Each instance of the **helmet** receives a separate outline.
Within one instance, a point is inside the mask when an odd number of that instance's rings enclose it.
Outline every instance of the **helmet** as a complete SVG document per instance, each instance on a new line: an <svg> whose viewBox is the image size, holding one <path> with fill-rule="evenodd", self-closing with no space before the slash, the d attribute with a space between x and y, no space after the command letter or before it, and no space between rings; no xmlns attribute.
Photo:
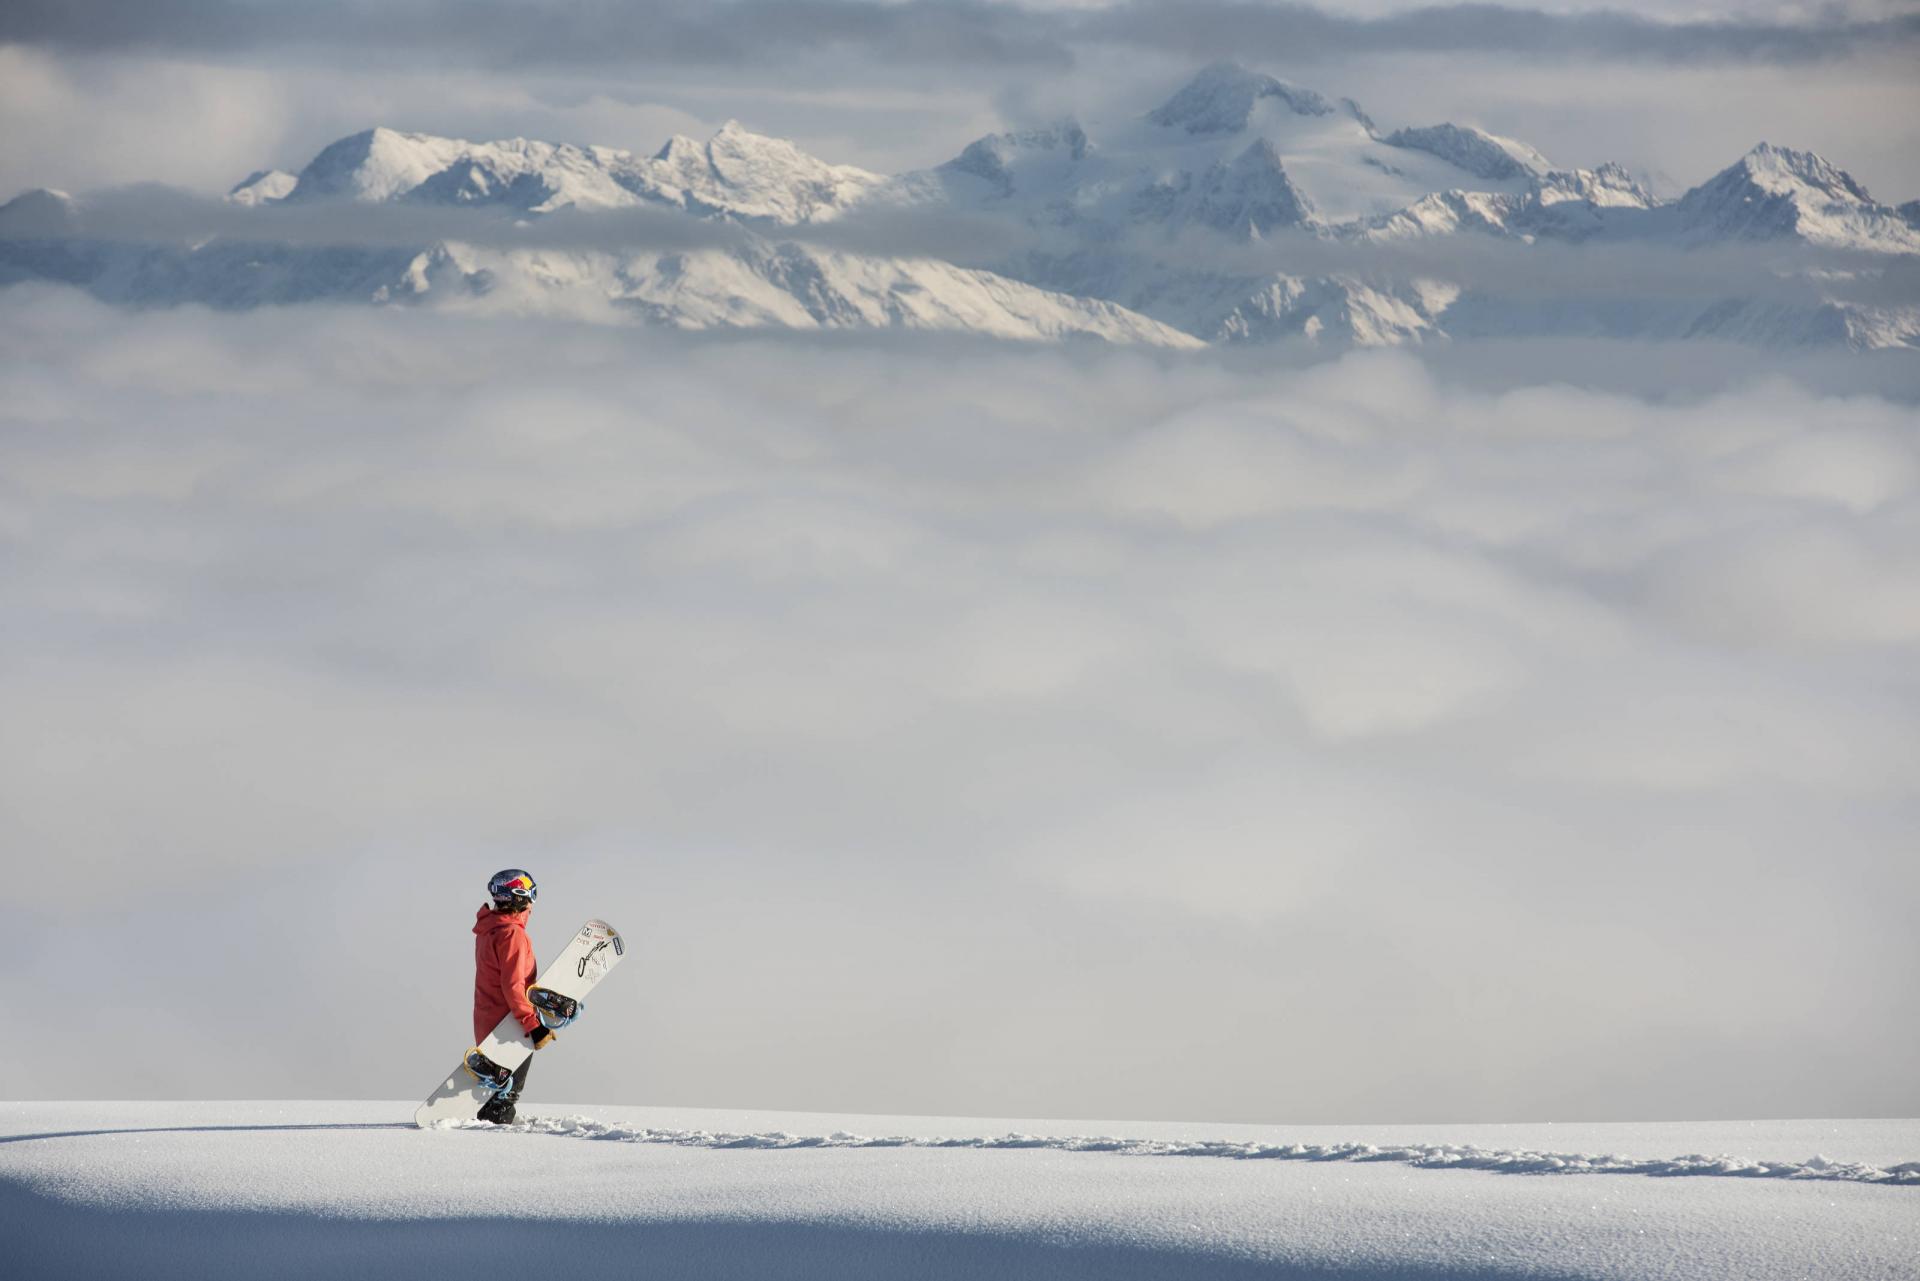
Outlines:
<svg viewBox="0 0 1920 1281"><path fill-rule="evenodd" d="M531 905L537 897L537 886L531 875L524 870L509 868L496 873L488 882L488 894L497 906L508 907L522 907Z"/></svg>

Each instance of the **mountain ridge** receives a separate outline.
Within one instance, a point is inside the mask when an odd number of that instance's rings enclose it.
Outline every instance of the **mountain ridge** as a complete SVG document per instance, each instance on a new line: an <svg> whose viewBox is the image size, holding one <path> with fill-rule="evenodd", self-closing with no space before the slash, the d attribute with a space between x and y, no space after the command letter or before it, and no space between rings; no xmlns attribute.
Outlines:
<svg viewBox="0 0 1920 1281"><path fill-rule="evenodd" d="M88 199L28 192L0 209L0 281L59 278L121 301L234 304L319 298L446 300L548 312L570 294L573 310L680 325L789 324L949 328L1051 341L1071 334L1171 346L1293 337L1335 343L1403 343L1537 330L1541 311L1444 273L1418 278L1367 268L1301 274L1190 262L1193 235L1248 246L1282 233L1329 246L1452 246L1489 238L1509 245L1800 246L1890 262L1920 252L1920 201L1892 209L1822 156L1763 143L1675 200L1662 201L1618 164L1559 169L1526 143L1455 122L1380 131L1358 106L1225 62L1204 68L1157 108L1096 135L1074 120L980 137L942 165L891 176L829 162L730 120L705 141L677 135L652 152L514 138L483 143L376 127L334 141L296 174L263 169L238 182L225 199L259 221L261 245L273 246L274 210L346 204L495 209L533 222L557 213L649 209L740 229L735 246L638 253L461 248L456 226L409 252L236 245L148 246L138 272L83 234ZM1658 337L1715 333L1775 345L1920 346L1920 302L1862 304L1818 294L1782 305L1772 284L1756 277L1689 306L1662 295L1630 304L1563 298L1545 331ZM907 253L799 243L813 228L927 214L964 214L1052 245L977 262L933 243Z"/></svg>

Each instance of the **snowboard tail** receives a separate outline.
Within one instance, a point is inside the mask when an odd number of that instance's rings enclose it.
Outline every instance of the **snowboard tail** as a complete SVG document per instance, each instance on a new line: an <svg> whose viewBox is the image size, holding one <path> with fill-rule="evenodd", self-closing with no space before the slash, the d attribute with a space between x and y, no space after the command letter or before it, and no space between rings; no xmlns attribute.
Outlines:
<svg viewBox="0 0 1920 1281"><path fill-rule="evenodd" d="M424 1129L440 1122L474 1121L499 1088L510 1088L512 1075L534 1052L532 1041L512 1014L508 1014L462 1061L415 1113L415 1123ZM545 990L554 1006L571 1005L576 1017L585 997L624 955L624 944L617 930L605 921L591 920L580 928L564 950L541 973L533 989ZM501 1087L492 1084L504 1074L506 1081ZM482 1066L478 1071L473 1064L476 1056Z"/></svg>

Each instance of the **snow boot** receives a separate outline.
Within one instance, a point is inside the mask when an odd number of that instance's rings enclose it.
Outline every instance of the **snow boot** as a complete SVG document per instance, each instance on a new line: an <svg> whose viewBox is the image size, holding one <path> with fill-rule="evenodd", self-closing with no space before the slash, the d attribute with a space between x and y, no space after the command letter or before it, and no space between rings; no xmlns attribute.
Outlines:
<svg viewBox="0 0 1920 1281"><path fill-rule="evenodd" d="M532 1060L529 1059L513 1072L511 1085L495 1093L479 1110L476 1119L500 1125L512 1125L517 1116L516 1103L525 1086Z"/></svg>

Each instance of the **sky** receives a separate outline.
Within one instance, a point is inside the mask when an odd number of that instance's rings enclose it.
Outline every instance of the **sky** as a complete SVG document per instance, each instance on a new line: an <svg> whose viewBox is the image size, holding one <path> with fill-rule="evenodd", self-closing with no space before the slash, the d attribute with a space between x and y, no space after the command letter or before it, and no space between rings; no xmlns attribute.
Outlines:
<svg viewBox="0 0 1920 1281"><path fill-rule="evenodd" d="M544 887L531 932L544 956L593 915L624 930L629 958L537 1071L534 1100L1050 1117L1336 1122L1914 1115L1920 870L1920 381L1909 353L1793 359L1698 344L1539 343L1307 356L1275 349L1187 356L867 335L689 335L409 309L121 310L45 285L0 288L0 840L28 881L0 938L0 966L36 1001L9 1097L420 1097L467 1044L471 919L493 870L526 866ZM1455 8L864 3L641 5L608 27L591 5L40 4L0 12L0 190L167 182L201 198L367 125L642 147L730 119L886 171L940 161L983 132L1054 117L1137 115L1218 52L1363 104L1385 125L1456 119L1520 136L1568 164L1617 159L1677 192L1764 138L1821 151L1890 201L1920 196L1914 4Z"/></svg>
<svg viewBox="0 0 1920 1281"><path fill-rule="evenodd" d="M478 0L297 4L269 0L66 2L24 0L0 12L0 191L161 180L216 194L262 167L298 168L329 141L374 125L476 138L522 136L654 150L676 131L702 136L734 117L757 131L790 138L827 159L891 172L941 163L981 134L1073 114L1092 123L1141 114L1209 60L1225 56L1363 105L1385 128L1453 120L1524 139L1562 165L1624 164L1673 194L1703 180L1761 141L1819 151L1892 204L1920 196L1920 94L1911 71L1920 52L1920 5L1912 3L1681 5L1650 1L1602 9L1376 4L1330 10L1260 3L991 4L920 0L737 0L727 5L665 0L612 8L569 0L507 5Z"/></svg>

